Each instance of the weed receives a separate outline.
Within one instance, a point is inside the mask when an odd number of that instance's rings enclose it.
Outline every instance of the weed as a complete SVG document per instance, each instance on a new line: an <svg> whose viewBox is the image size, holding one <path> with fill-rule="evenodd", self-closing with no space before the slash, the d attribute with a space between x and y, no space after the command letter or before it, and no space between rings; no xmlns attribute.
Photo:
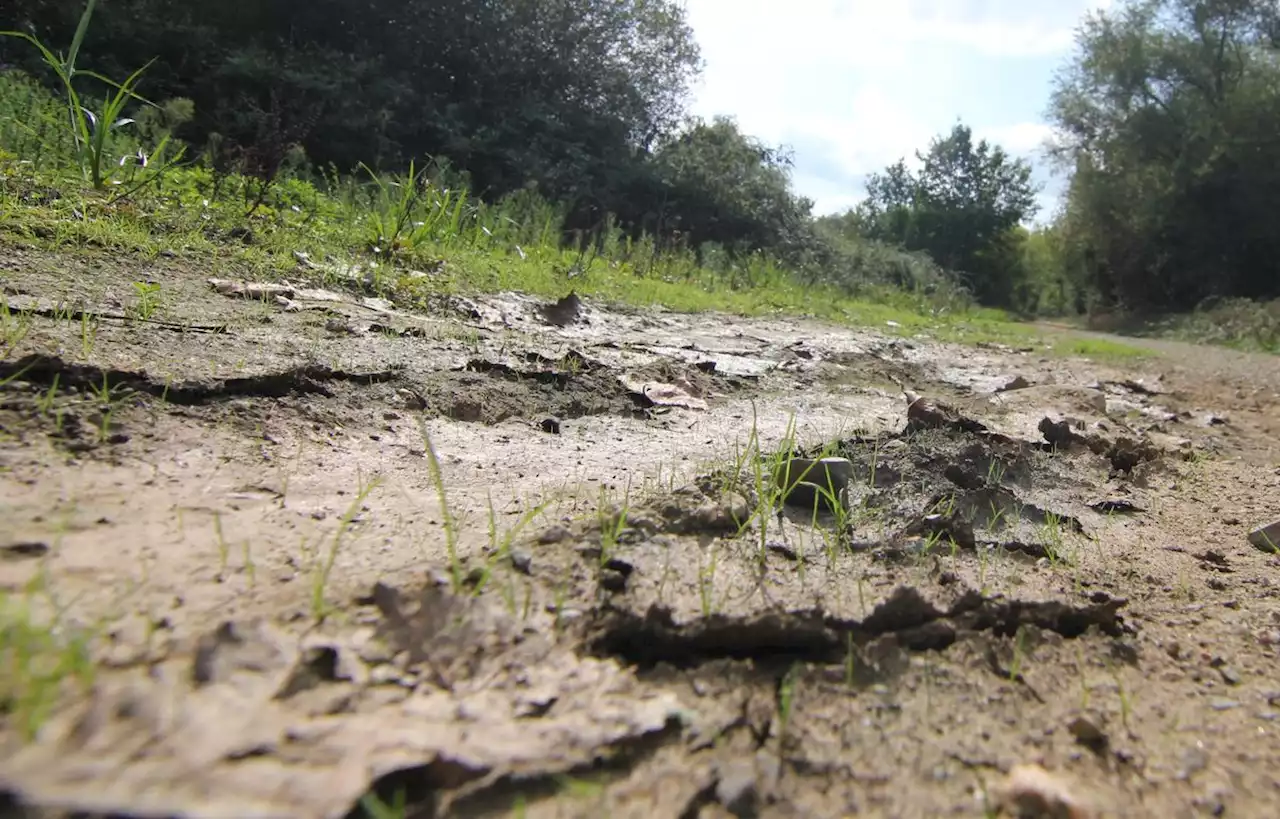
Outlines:
<svg viewBox="0 0 1280 819"><path fill-rule="evenodd" d="M33 318L31 314L21 310L15 315L7 301L0 300L0 343L4 344L0 353L0 357L7 358L13 355L32 328Z"/></svg>
<svg viewBox="0 0 1280 819"><path fill-rule="evenodd" d="M491 494L488 498L488 527L490 560L497 561L509 560L511 555L511 545L522 530L545 511L549 500L526 510L513 527L509 527L500 534ZM502 589L502 595L509 611L514 615L516 611L516 605L514 585L514 579L509 573L507 585ZM492 564L486 563L481 582L477 584L474 593L478 595L492 576ZM528 606L528 599L526 595L526 611Z"/></svg>
<svg viewBox="0 0 1280 819"><path fill-rule="evenodd" d="M1130 724L1130 720L1132 713L1132 702L1131 695L1126 689L1119 673L1113 666L1111 669L1114 681L1117 687L1117 693L1120 705L1122 723L1127 730L1131 730Z"/></svg>
<svg viewBox="0 0 1280 819"><path fill-rule="evenodd" d="M1070 563L1065 552L1062 518L1054 512L1050 511L1045 514L1041 529L1043 546L1050 565L1056 567L1065 563Z"/></svg>
<svg viewBox="0 0 1280 819"><path fill-rule="evenodd" d="M1023 677L1023 670L1028 650L1029 636L1024 626L1020 626L1014 635L1013 646L1013 655L1009 667L1009 680L1013 682L1020 681Z"/></svg>
<svg viewBox="0 0 1280 819"><path fill-rule="evenodd" d="M615 510L607 502L607 490L602 485L597 506L598 521L600 532L600 560L601 566L612 558L623 532L627 527L627 522L630 509L630 489L629 486L621 506Z"/></svg>
<svg viewBox="0 0 1280 819"><path fill-rule="evenodd" d="M846 641L846 647L844 667L844 680L846 687L851 688L855 687L856 676L857 650L852 633L846 633L845 637Z"/></svg>
<svg viewBox="0 0 1280 819"><path fill-rule="evenodd" d="M709 617L716 611L716 605L714 596L715 588L715 578L718 562L718 552L714 542L709 549L711 554L709 563L704 565L700 562L698 584L701 612L703 617Z"/></svg>
<svg viewBox="0 0 1280 819"><path fill-rule="evenodd" d="M324 560L314 571L312 582L311 606L313 615L317 621L323 621L331 611L326 599L326 589L345 535L353 524L364 503L372 493L382 482L382 476L376 476L367 483L360 480L357 493L340 519L339 524Z"/></svg>
<svg viewBox="0 0 1280 819"><path fill-rule="evenodd" d="M130 311L135 317L147 322L155 315L160 303L161 285L157 283L133 282L136 298L135 304Z"/></svg>
<svg viewBox="0 0 1280 819"><path fill-rule="evenodd" d="M94 669L89 648L89 635L62 626L56 619L52 624L41 622L31 608L30 593L24 598L0 591L0 667L5 670L0 676L0 711L13 719L27 738L33 738L60 698L66 681L73 680L87 688L93 681Z"/></svg>
<svg viewBox="0 0 1280 819"><path fill-rule="evenodd" d="M219 558L218 573L218 580L222 579L227 568L230 549L223 532L221 513L215 511L213 519L217 549Z"/></svg>
<svg viewBox="0 0 1280 819"><path fill-rule="evenodd" d="M82 352L83 357L86 361L90 359L96 344L99 325L99 320L87 310L81 310L80 315L80 332Z"/></svg>
<svg viewBox="0 0 1280 819"><path fill-rule="evenodd" d="M1090 692L1087 679L1086 664L1082 645L1078 641L1076 645L1077 664L1077 668L1080 680L1081 696L1081 710L1087 710L1090 700Z"/></svg>
<svg viewBox="0 0 1280 819"><path fill-rule="evenodd" d="M101 387L93 386L91 390L98 406L98 415L99 419L98 430L99 443L106 442L109 437L118 398L113 392L113 388L110 384L108 374L104 372Z"/></svg>
<svg viewBox="0 0 1280 819"><path fill-rule="evenodd" d="M129 76L122 84L91 71L76 68L76 60L98 0L89 0L80 18L68 55L61 59L32 34L19 31L1 31L1 35L25 40L39 50L45 63L54 73L62 86L68 118L67 123L74 141L76 157L82 171L95 190L102 190L113 181L113 170L118 164L108 158L112 147L108 139L116 130L134 121L122 116L125 106L135 100L151 105L134 90L143 73L151 66L152 60ZM98 80L115 89L96 114L87 106L87 102L76 89L75 80L81 75ZM168 141L166 137L153 153L163 154ZM139 163L145 166L148 159L140 156ZM149 178L158 178L159 170Z"/></svg>
<svg viewBox="0 0 1280 819"><path fill-rule="evenodd" d="M251 543L249 539L246 539L243 544L242 553L243 564L250 588L253 588L256 584L256 565L252 559L251 550Z"/></svg>
<svg viewBox="0 0 1280 819"><path fill-rule="evenodd" d="M777 693L778 729L777 734L780 751L785 738L786 732L791 719L795 701L796 688L803 668L801 664L797 663L791 666L779 682Z"/></svg>
<svg viewBox="0 0 1280 819"><path fill-rule="evenodd" d="M360 800L360 805L367 819L403 819L407 816L406 793L405 789L399 789L394 798L392 804L388 805L379 798L376 794L368 793L362 796Z"/></svg>
<svg viewBox="0 0 1280 819"><path fill-rule="evenodd" d="M57 398L60 377L61 373L55 373L49 387L37 400L37 409L42 415L49 416L53 415L55 402Z"/></svg>
<svg viewBox="0 0 1280 819"><path fill-rule="evenodd" d="M419 415L418 420L420 433L424 443L424 450L427 458L430 478L437 495L446 537L446 546L450 569L451 586L454 593L460 593L465 585L465 572L458 550L458 530L457 521L449 507L445 485L437 454L432 443L423 417Z"/></svg>

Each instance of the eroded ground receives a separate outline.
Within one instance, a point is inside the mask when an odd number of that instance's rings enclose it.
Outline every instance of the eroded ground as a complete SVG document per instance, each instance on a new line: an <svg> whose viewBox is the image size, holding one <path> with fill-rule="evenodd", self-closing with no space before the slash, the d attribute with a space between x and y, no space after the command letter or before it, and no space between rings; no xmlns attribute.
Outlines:
<svg viewBox="0 0 1280 819"><path fill-rule="evenodd" d="M427 309L407 311L379 299L307 288L260 286L172 259L124 260L0 250L6 308L0 376L0 582L7 597L6 715L0 776L15 815L310 817L377 816L370 789L411 816L983 816L1011 810L1020 787L1086 816L1274 816L1280 794L1280 559L1247 543L1249 528L1280 516L1280 359L1165 344L1157 357L1126 364L1066 358L1039 344L1023 349L964 347L801 321L612 310L588 302L572 323L526 297L440 298ZM836 514L781 503L773 469L788 452L847 457L855 472ZM20 649L17 624L54 619L61 640L87 639L97 670L88 686ZM57 675L70 681L33 739L23 733L41 714Z"/></svg>

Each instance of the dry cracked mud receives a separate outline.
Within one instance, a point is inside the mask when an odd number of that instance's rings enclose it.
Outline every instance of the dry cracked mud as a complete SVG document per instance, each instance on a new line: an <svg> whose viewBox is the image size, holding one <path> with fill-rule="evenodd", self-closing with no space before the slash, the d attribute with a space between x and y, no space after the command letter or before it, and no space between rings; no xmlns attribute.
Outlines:
<svg viewBox="0 0 1280 819"><path fill-rule="evenodd" d="M1248 544L1248 529L1280 516L1280 359L1177 345L1125 364L1057 355L1058 335L1023 348L961 346L797 319L688 315L583 302L578 321L552 326L531 297L442 297L417 310L307 285L267 286L173 260L61 255L0 247L6 328L0 370L0 588L6 608L0 747L0 813L7 816L320 817L1129 816L1273 816L1280 801L1280 557ZM84 641L97 672L68 678L33 735L33 704L65 670L29 664L17 625L28 617L55 622L58 639ZM791 456L846 458L851 478L836 508L785 502L773 470ZM159 283L157 303L138 306L136 281ZM380 814L370 794L404 810Z"/></svg>

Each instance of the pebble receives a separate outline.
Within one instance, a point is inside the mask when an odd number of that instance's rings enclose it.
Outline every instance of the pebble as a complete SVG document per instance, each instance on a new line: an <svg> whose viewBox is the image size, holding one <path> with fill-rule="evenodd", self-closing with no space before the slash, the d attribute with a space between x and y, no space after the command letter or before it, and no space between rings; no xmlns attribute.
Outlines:
<svg viewBox="0 0 1280 819"><path fill-rule="evenodd" d="M512 549L509 554L509 559L513 568L523 574L528 575L532 575L532 555L521 549Z"/></svg>
<svg viewBox="0 0 1280 819"><path fill-rule="evenodd" d="M627 582L627 576L623 572L611 569L603 569L600 574L600 586L607 591L614 592L621 592L625 590Z"/></svg>
<svg viewBox="0 0 1280 819"><path fill-rule="evenodd" d="M1014 815L1027 816L1061 817L1065 819L1083 819L1092 813L1064 780L1037 765L1029 764L1018 764L1011 769L1001 790L1004 802Z"/></svg>
<svg viewBox="0 0 1280 819"><path fill-rule="evenodd" d="M748 760L738 760L722 766L718 772L716 787L716 798L725 809L735 816L755 816L759 795L755 766Z"/></svg>
<svg viewBox="0 0 1280 819"><path fill-rule="evenodd" d="M1175 778L1186 781L1195 774L1207 768L1209 761L1208 756L1203 749L1194 747L1186 750L1181 758L1182 765Z"/></svg>
<svg viewBox="0 0 1280 819"><path fill-rule="evenodd" d="M1101 753L1108 746L1109 739L1105 731L1099 726L1095 720L1087 716L1078 716L1068 725L1068 729L1080 744L1089 748L1097 753Z"/></svg>
<svg viewBox="0 0 1280 819"><path fill-rule="evenodd" d="M1224 666L1218 670L1225 683L1235 686L1240 684L1242 679L1240 673L1230 666Z"/></svg>
<svg viewBox="0 0 1280 819"><path fill-rule="evenodd" d="M1280 519L1255 528L1248 536L1248 542L1257 549L1273 553L1280 553Z"/></svg>
<svg viewBox="0 0 1280 819"><path fill-rule="evenodd" d="M1225 711L1234 709L1240 707L1240 703L1235 700L1224 698L1213 698L1209 703L1211 708L1216 711Z"/></svg>
<svg viewBox="0 0 1280 819"><path fill-rule="evenodd" d="M570 531L565 527L561 525L554 525L541 532L538 537L538 542L543 545L548 545L562 542L570 537Z"/></svg>

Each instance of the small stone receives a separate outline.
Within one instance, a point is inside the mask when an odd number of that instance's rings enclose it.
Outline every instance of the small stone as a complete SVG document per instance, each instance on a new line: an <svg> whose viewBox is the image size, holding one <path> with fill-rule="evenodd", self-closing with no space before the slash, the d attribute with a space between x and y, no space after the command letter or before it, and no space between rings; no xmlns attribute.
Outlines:
<svg viewBox="0 0 1280 819"><path fill-rule="evenodd" d="M847 505L847 488L853 474L853 464L847 458L831 457L817 460L794 457L779 467L775 476L775 481L784 494L784 503L803 509L824 508L831 511L835 504Z"/></svg>
<svg viewBox="0 0 1280 819"><path fill-rule="evenodd" d="M1056 817L1063 819L1084 819L1092 814L1063 780L1037 765L1029 764L1018 764L1011 769L1002 787L1003 800L1015 816Z"/></svg>
<svg viewBox="0 0 1280 819"><path fill-rule="evenodd" d="M1182 651L1181 645L1176 641L1172 641L1165 646L1165 651L1169 657L1175 660L1179 659Z"/></svg>
<svg viewBox="0 0 1280 819"><path fill-rule="evenodd" d="M1082 715L1074 718L1068 726L1069 730L1080 744L1099 754L1104 753L1109 743L1109 737L1093 718Z"/></svg>
<svg viewBox="0 0 1280 819"><path fill-rule="evenodd" d="M1005 392L1026 389L1032 385L1026 378L1021 375L1017 375L996 390L996 392Z"/></svg>
<svg viewBox="0 0 1280 819"><path fill-rule="evenodd" d="M559 525L554 525L542 531L538 537L538 543L544 545L549 545L562 542L570 537L571 533L565 526Z"/></svg>
<svg viewBox="0 0 1280 819"><path fill-rule="evenodd" d="M1249 543L1259 549L1267 552L1280 554L1280 518L1270 523L1254 529L1248 536Z"/></svg>
<svg viewBox="0 0 1280 819"><path fill-rule="evenodd" d="M1209 703L1211 708L1216 711L1225 711L1234 709L1240 707L1240 702L1225 698L1213 698Z"/></svg>
<svg viewBox="0 0 1280 819"><path fill-rule="evenodd" d="M358 638L353 638L353 642L356 646L356 653L360 660L371 666L386 665L394 659L394 652L382 641L376 638L373 629L362 630L362 635Z"/></svg>
<svg viewBox="0 0 1280 819"><path fill-rule="evenodd" d="M717 799L724 808L736 817L748 817L757 815L759 799L759 792L755 767L750 761L738 760L723 765L718 772L715 792Z"/></svg>
<svg viewBox="0 0 1280 819"><path fill-rule="evenodd" d="M728 517L736 522L742 523L748 520L750 510L749 509L747 499L737 492L727 492L722 496L720 505L722 510Z"/></svg>
<svg viewBox="0 0 1280 819"><path fill-rule="evenodd" d="M1194 805L1201 813L1213 816L1223 816L1226 812L1226 800L1230 795L1230 790L1224 787L1211 787L1203 794L1193 800Z"/></svg>
<svg viewBox="0 0 1280 819"><path fill-rule="evenodd" d="M513 568L523 574L528 575L532 575L532 555L521 549L512 549L509 554L509 559Z"/></svg>
<svg viewBox="0 0 1280 819"><path fill-rule="evenodd" d="M1198 747L1193 747L1187 749L1182 755L1180 768L1176 775L1177 779L1185 781L1189 779L1194 775L1207 768L1209 760L1207 755L1203 749Z"/></svg>
<svg viewBox="0 0 1280 819"><path fill-rule="evenodd" d="M369 676L369 681L371 685L400 685L402 681L402 675L400 670L393 665L385 664L371 668Z"/></svg>
<svg viewBox="0 0 1280 819"><path fill-rule="evenodd" d="M1240 684L1242 679L1240 673L1230 666L1223 666L1219 671L1223 681L1230 685L1235 686Z"/></svg>

